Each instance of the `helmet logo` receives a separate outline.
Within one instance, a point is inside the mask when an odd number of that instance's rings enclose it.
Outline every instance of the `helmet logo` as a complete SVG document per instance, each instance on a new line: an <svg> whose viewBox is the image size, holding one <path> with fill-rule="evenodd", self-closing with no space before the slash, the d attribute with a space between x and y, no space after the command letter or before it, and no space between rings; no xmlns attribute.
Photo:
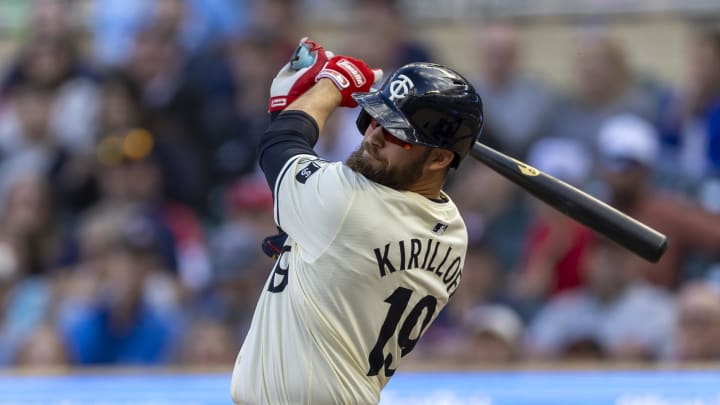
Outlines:
<svg viewBox="0 0 720 405"><path fill-rule="evenodd" d="M405 98L408 94L413 87L414 89L414 84L410 78L403 74L399 74L397 78L390 83L389 88L390 95L389 99L392 101Z"/></svg>

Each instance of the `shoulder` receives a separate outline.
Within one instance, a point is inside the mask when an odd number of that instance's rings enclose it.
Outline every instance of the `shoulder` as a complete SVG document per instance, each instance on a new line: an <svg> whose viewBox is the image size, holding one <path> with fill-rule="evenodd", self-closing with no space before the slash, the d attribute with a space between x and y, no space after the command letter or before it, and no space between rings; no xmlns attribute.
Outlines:
<svg viewBox="0 0 720 405"><path fill-rule="evenodd" d="M323 184L333 183L338 186L345 188L357 188L362 186L364 178L354 172L341 162L330 162L312 155L299 155L294 159L289 160L283 169L281 175L282 181L291 181L296 184L300 185Z"/></svg>
<svg viewBox="0 0 720 405"><path fill-rule="evenodd" d="M290 180L290 174L293 182L302 185L318 185L327 187L332 186L337 187L335 191L349 190L363 192L370 194L391 194L399 192L390 188L383 186L368 179L362 175L354 171L342 162L330 162L311 155L299 155L296 159L289 161L283 171L283 181Z"/></svg>

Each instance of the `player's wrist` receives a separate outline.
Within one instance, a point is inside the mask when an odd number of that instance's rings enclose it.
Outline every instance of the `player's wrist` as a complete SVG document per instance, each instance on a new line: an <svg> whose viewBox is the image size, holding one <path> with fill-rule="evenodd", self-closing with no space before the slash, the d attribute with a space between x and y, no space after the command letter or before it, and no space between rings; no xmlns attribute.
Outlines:
<svg viewBox="0 0 720 405"><path fill-rule="evenodd" d="M287 107L286 111L295 110L303 111L315 120L320 133L321 132L329 116L342 103L342 96L333 83L325 80L317 82L305 93Z"/></svg>
<svg viewBox="0 0 720 405"><path fill-rule="evenodd" d="M320 79L305 93L287 107L287 110L301 110L306 111L309 109L313 111L321 111L329 113L341 104L343 97L342 93L330 79Z"/></svg>
<svg viewBox="0 0 720 405"><path fill-rule="evenodd" d="M324 96L328 98L328 101L334 105L339 106L342 100L343 95L336 85L331 79L327 78L320 78L316 83L314 87L316 88L318 92L322 92Z"/></svg>

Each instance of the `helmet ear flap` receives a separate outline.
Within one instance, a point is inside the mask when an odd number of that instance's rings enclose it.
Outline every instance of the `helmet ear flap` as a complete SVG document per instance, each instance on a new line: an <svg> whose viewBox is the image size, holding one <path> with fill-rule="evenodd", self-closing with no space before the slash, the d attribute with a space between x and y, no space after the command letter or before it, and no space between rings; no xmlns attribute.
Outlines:
<svg viewBox="0 0 720 405"><path fill-rule="evenodd" d="M371 120L372 117L363 109L362 108L356 120L356 125L361 135L365 136L364 135L367 129L370 124Z"/></svg>

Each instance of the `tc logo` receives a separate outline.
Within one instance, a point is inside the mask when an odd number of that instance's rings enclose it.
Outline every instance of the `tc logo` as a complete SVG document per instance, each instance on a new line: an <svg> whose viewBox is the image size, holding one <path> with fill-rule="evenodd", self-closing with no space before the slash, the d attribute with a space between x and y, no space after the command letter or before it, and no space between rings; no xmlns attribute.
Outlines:
<svg viewBox="0 0 720 405"><path fill-rule="evenodd" d="M410 78L403 74L400 74L396 79L391 82L389 86L390 98L391 101L394 101L398 99L402 99L406 97L411 89L414 88L414 84Z"/></svg>

